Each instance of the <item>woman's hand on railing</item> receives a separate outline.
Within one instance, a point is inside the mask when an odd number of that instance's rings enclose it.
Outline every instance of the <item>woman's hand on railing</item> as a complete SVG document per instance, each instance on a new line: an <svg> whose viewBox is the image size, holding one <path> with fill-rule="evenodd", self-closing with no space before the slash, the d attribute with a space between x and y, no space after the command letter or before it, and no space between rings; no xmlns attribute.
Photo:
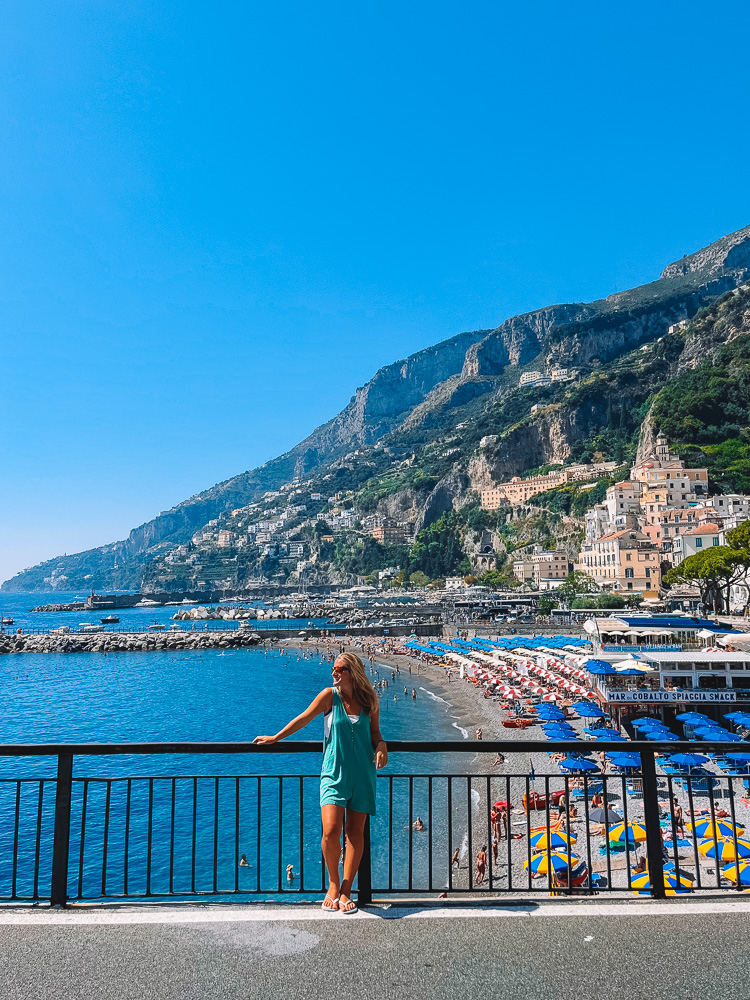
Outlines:
<svg viewBox="0 0 750 1000"><path fill-rule="evenodd" d="M278 738L277 736L272 736L262 735L254 738L253 743L255 744L264 745L273 744L277 742Z"/></svg>
<svg viewBox="0 0 750 1000"><path fill-rule="evenodd" d="M388 764L388 753L387 748L384 742L381 742L376 749L375 757L376 769L382 769Z"/></svg>

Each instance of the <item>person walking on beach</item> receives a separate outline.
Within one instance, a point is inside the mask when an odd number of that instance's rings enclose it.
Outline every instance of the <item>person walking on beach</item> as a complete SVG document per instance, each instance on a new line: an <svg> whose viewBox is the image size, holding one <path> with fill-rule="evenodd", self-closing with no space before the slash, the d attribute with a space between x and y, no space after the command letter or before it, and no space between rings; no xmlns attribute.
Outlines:
<svg viewBox="0 0 750 1000"><path fill-rule="evenodd" d="M477 852L476 873L475 881L477 886L481 885L483 883L486 869L487 847L483 846L481 850Z"/></svg>
<svg viewBox="0 0 750 1000"><path fill-rule="evenodd" d="M451 863L451 867L456 866L460 869L460 848L456 848L453 854Z"/></svg>
<svg viewBox="0 0 750 1000"><path fill-rule="evenodd" d="M351 897L352 886L363 852L365 823L369 815L375 815L375 771L387 765L389 752L380 732L378 698L368 680L363 662L356 654L347 651L336 658L332 671L333 687L324 689L305 710L273 736L257 736L253 742L263 745L275 743L304 728L320 714L324 714L324 756L321 774L320 800L323 835L321 845L329 878L329 886L321 908L327 912L355 913L358 909ZM341 834L346 817L346 844L342 881L340 877Z"/></svg>

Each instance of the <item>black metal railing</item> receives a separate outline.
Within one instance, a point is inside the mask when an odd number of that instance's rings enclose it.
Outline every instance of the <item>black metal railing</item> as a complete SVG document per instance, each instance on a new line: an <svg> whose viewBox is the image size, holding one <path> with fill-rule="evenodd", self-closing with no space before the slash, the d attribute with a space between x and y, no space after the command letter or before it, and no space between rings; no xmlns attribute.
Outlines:
<svg viewBox="0 0 750 1000"><path fill-rule="evenodd" d="M732 853L738 862L745 851L741 829L750 822L750 771L730 773L731 761L721 755L745 744L561 742L517 741L389 744L394 767L402 767L412 755L432 755L442 766L460 759L452 755L556 753L575 755L626 751L640 755L640 767L605 773L574 767L578 774L520 772L503 763L489 774L415 769L378 775L378 808L366 829L366 843L357 886L360 902L371 902L374 894L390 897L447 894L637 892L639 875L648 880L644 892L660 899L675 886L680 891L741 889L743 877L728 878ZM326 891L327 877L321 854L317 773L236 773L111 773L123 759L128 771L152 755L212 755L238 765L237 755L268 756L321 753L321 743L291 741L263 747L245 743L199 743L28 745L0 747L4 773L16 766L23 776L0 777L0 900L50 901L53 906L86 899L308 896ZM712 753L725 770L657 774L657 754ZM694 823L702 816L706 823L726 823L714 861ZM56 769L29 775L50 765L38 758L56 758ZM629 834L615 838L621 821Z"/></svg>

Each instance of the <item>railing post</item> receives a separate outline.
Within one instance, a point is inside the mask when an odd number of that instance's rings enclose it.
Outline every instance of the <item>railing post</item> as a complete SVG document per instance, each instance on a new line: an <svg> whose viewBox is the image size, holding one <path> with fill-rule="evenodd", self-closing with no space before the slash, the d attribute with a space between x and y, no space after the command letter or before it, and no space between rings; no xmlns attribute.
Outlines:
<svg viewBox="0 0 750 1000"><path fill-rule="evenodd" d="M58 760L56 788L50 902L52 906L65 906L67 901L68 862L70 831L73 754L59 754Z"/></svg>
<svg viewBox="0 0 750 1000"><path fill-rule="evenodd" d="M644 815L646 830L646 841L651 898L665 899L665 890L661 831L658 801L658 791L654 753L642 751L640 755L644 798Z"/></svg>
<svg viewBox="0 0 750 1000"><path fill-rule="evenodd" d="M358 905L362 906L372 903L371 853L370 834L370 817L368 816L365 822L363 844L363 853L358 872Z"/></svg>

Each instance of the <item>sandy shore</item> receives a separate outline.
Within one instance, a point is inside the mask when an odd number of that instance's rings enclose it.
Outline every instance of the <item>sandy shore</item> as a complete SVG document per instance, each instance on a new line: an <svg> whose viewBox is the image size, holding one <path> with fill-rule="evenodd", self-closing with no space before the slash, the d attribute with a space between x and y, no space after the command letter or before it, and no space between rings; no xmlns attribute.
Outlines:
<svg viewBox="0 0 750 1000"><path fill-rule="evenodd" d="M463 771L480 777L473 786L478 794L470 839L467 831L456 831L456 843L463 839L459 869L453 871L452 888L482 896L490 889L489 875L498 888L528 895L529 877L523 863L529 855L528 840L530 830L547 824L546 810L532 811L527 819L521 803L528 787L540 793L566 790L574 803L576 797L566 779L546 752L508 753L503 764L494 765L495 753L481 753L481 744L475 737L476 729L481 727L484 740L537 742L545 738L536 724L524 730L503 728L501 720L509 715L507 708L493 699L484 699L481 689L456 675L450 681L444 668L410 656L382 651L382 647L353 639L343 646L377 663L399 670L401 681L411 668L410 687L418 679L433 693L448 702L479 753L474 757L467 755ZM570 820L570 832L578 837L573 851L588 862L589 869L606 877L610 883L630 895L627 885L627 868L633 866L638 856L645 855L645 844L640 843L625 852L602 852L603 837L592 823L587 826L585 804L580 801L578 817ZM487 775L491 775L490 800L511 798L510 840L499 839L497 864L492 863L492 834L487 818ZM618 776L607 779L608 806L632 822L643 822L643 797L626 789L625 781ZM667 810L669 794L676 795L689 821L690 805L686 791L677 783L668 788L666 778L660 778L663 810ZM473 883L476 854L484 845L488 845L488 873L481 889ZM741 786L735 778L736 821L750 827L750 808L741 801ZM715 861L699 856L701 879L706 886L716 887ZM676 854L682 868L694 874L696 867L693 846L682 845ZM293 646L339 652L341 642L306 641ZM710 804L708 795L693 798L696 815ZM588 723L581 719L572 719L573 728L580 737ZM715 794L716 806L728 786L726 777ZM534 892L547 886L547 877L533 881ZM667 843L672 861L675 856L667 828ZM557 808L551 807L551 823L557 821Z"/></svg>

